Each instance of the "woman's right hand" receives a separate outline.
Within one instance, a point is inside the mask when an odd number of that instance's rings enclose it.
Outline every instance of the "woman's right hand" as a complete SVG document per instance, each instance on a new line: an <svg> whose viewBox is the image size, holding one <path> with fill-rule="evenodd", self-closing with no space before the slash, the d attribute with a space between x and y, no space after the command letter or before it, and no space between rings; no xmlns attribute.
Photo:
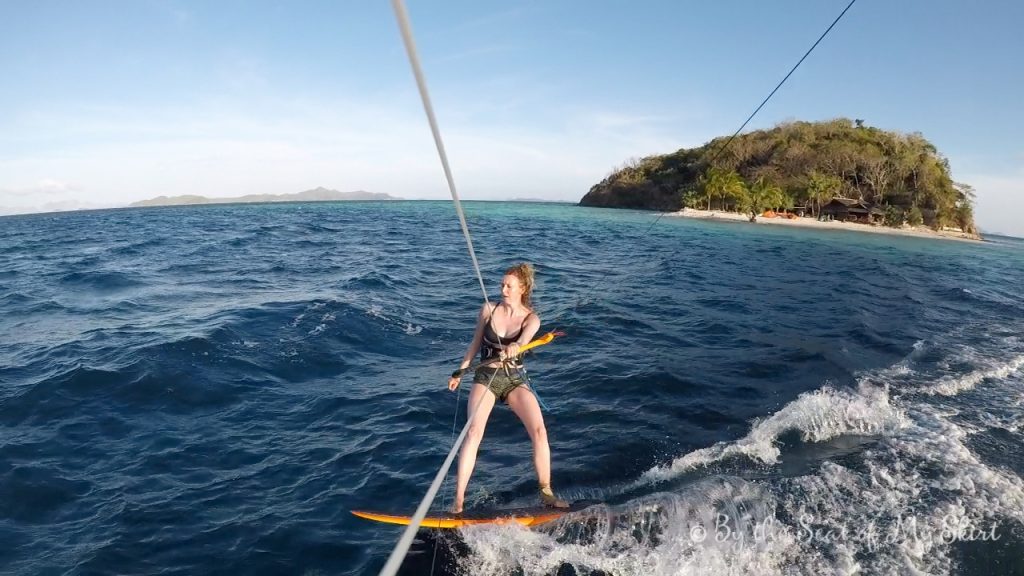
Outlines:
<svg viewBox="0 0 1024 576"><path fill-rule="evenodd" d="M448 382L448 387L450 391L455 391L460 385L461 381L461 377L451 377Z"/></svg>

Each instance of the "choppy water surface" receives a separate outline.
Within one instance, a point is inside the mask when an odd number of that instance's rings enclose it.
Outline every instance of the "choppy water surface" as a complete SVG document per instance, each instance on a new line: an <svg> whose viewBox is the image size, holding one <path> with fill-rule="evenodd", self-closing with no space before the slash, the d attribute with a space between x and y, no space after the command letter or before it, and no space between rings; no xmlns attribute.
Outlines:
<svg viewBox="0 0 1024 576"><path fill-rule="evenodd" d="M521 259L536 263L542 329L561 329L568 334L529 359L531 374L546 404L556 487L566 497L606 503L539 529L478 527L440 537L424 531L406 561L406 574L473 574L648 574L1024 573L1024 244L1008 238L977 244L692 221L641 213L559 205L468 203L466 211L491 293L496 297L502 269ZM450 447L457 398L444 384L468 341L481 297L450 203L400 202L222 206L126 210L0 218L0 572L18 574L375 574L400 532L352 517L353 507L412 512ZM495 409L469 492L469 506L508 507L533 503L535 485L526 434L510 410Z"/></svg>

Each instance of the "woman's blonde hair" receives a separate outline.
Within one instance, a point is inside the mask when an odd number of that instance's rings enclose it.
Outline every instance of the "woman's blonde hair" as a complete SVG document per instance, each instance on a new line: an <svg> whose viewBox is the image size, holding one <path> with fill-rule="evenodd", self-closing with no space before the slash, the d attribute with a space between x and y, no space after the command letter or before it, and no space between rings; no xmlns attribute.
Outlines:
<svg viewBox="0 0 1024 576"><path fill-rule="evenodd" d="M513 266L509 268L505 271L504 275L513 275L518 279L523 289L522 301L525 306L532 308L531 299L531 295L535 284L533 267L528 263L524 262Z"/></svg>

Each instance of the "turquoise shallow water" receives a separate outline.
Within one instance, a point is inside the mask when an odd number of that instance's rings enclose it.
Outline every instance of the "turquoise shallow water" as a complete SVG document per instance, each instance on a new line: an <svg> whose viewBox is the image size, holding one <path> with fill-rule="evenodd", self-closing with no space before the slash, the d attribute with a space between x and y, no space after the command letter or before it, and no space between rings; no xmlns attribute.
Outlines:
<svg viewBox="0 0 1024 576"><path fill-rule="evenodd" d="M556 486L566 497L602 499L606 504L537 531L486 526L447 536L422 533L403 569L408 574L430 573L454 574L908 573L992 574L1024 572L1024 339L1024 243L1006 238L979 244L685 220L644 213L541 204L466 203L467 216L493 298L504 267L524 259L536 264L542 329L562 329L567 335L528 360L534 381L547 406ZM473 315L482 298L449 202L355 202L134 209L0 218L0 542L0 572L18 574L373 574L381 567L399 531L349 516L353 507L412 511L448 450L457 400L443 385L471 335ZM526 434L509 410L495 411L469 492L470 506L509 507L532 503L534 482Z"/></svg>

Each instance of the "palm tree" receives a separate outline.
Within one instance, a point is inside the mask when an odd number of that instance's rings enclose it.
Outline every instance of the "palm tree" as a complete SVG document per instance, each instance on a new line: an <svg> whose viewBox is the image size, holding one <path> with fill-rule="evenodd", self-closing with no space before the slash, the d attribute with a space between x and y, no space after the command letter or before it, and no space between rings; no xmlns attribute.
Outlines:
<svg viewBox="0 0 1024 576"><path fill-rule="evenodd" d="M808 199L814 206L812 213L815 217L819 215L822 204L830 200L837 194L841 187L842 182L838 177L826 175L816 172L812 172L809 181L807 189L808 195Z"/></svg>
<svg viewBox="0 0 1024 576"><path fill-rule="evenodd" d="M737 200L741 198L747 191L746 184L735 170L728 170L721 168L710 167L707 171L702 179L704 193L708 201L708 210L711 210L711 203L714 198L719 198L724 202L731 198Z"/></svg>
<svg viewBox="0 0 1024 576"><path fill-rule="evenodd" d="M768 182L763 177L758 179L748 193L744 195L741 207L742 211L750 213L750 222L755 222L758 215L770 208L777 208L788 204L789 202L787 197L780 187Z"/></svg>

